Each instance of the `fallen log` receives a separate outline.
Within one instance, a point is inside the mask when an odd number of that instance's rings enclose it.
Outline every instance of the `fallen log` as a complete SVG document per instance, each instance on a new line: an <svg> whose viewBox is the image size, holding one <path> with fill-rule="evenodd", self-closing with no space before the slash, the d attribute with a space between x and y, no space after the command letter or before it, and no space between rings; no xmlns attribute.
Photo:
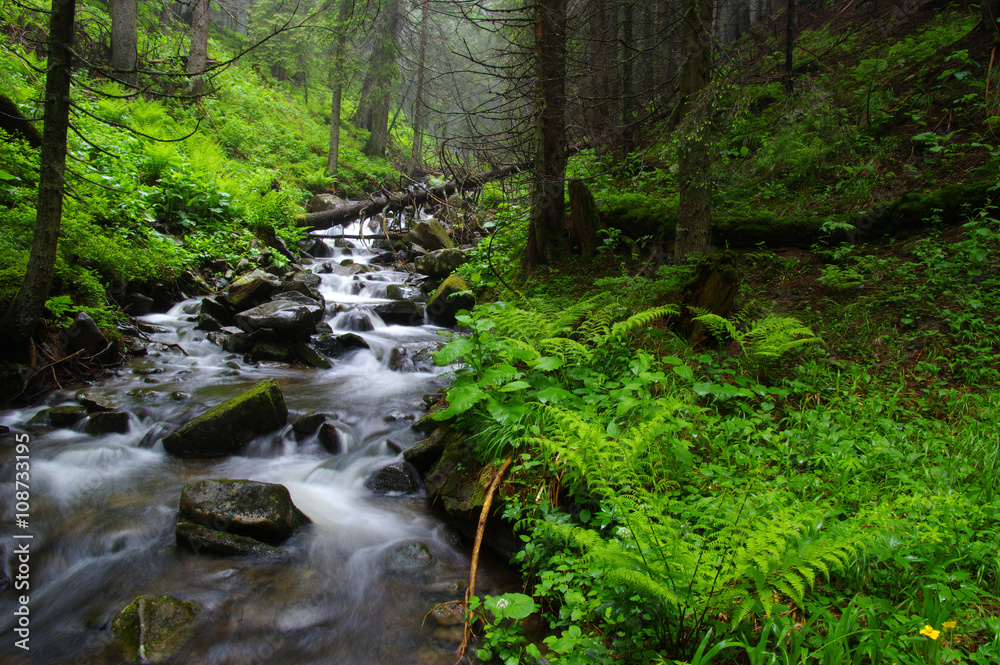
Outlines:
<svg viewBox="0 0 1000 665"><path fill-rule="evenodd" d="M443 203L453 194L477 189L490 182L508 177L527 170L530 165L526 162L481 172L459 180L454 180L435 187L373 196L366 200L349 202L330 210L301 215L296 218L297 226L324 229L349 223L361 217L391 210L399 210L428 203ZM584 148L576 147L574 154Z"/></svg>
<svg viewBox="0 0 1000 665"><path fill-rule="evenodd" d="M431 202L442 205L452 194L478 189L487 183L513 176L531 169L533 162L527 161L477 173L461 179L456 179L433 188L374 195L363 201L353 201L330 210L296 216L296 224L301 227L311 227L314 231L347 224L365 215L373 215L381 212L402 210L408 207L423 205ZM564 153L564 157L568 159L583 151L610 142L610 136L602 136L570 146ZM659 112L643 120L641 125L659 121L670 115L670 108Z"/></svg>

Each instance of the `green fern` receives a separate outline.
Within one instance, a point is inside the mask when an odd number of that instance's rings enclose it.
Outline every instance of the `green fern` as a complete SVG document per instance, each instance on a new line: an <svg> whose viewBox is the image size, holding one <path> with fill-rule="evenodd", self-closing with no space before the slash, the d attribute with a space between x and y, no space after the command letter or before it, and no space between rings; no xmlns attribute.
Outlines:
<svg viewBox="0 0 1000 665"><path fill-rule="evenodd" d="M757 359L775 359L791 351L807 345L822 344L822 339L795 317L787 316L769 315L750 324L745 330L738 320L728 320L713 313L702 313L692 320L703 323L716 337L731 338L738 342L746 357Z"/></svg>
<svg viewBox="0 0 1000 665"><path fill-rule="evenodd" d="M835 533L825 527L826 511L820 506L806 503L784 504L765 490L751 502L751 490L703 497L683 518L676 517L669 490L677 487L673 473L685 464L670 451L686 447L681 437L686 428L679 415L682 404L666 404L659 415L613 440L599 426L576 413L556 407L543 407L547 436L536 438L567 482L575 482L600 498L604 510L610 513L617 524L601 532L578 525L541 521L531 522L534 532L566 542L580 552L581 562L602 571L604 578L655 607L660 619L664 638L678 644L694 633L705 616L729 616L734 626L751 613L770 614L779 595L799 604L816 581L846 567L859 551L860 535Z"/></svg>

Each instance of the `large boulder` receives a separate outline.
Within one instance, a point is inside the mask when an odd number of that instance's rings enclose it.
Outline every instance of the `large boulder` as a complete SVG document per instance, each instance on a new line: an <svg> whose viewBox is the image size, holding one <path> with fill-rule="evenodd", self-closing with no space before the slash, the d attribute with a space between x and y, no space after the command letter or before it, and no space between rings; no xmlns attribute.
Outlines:
<svg viewBox="0 0 1000 665"><path fill-rule="evenodd" d="M209 479L189 482L183 488L179 504L178 522L187 522L236 535L255 539L265 543L276 544L288 538L299 527L309 523L309 519L295 507L287 489L284 485L241 479Z"/></svg>
<svg viewBox="0 0 1000 665"><path fill-rule="evenodd" d="M459 310L471 310L475 305L475 298L471 293L471 288L465 280L459 275L451 275L441 284L429 300L426 306L427 317L433 324L446 327L453 327L456 322L455 316Z"/></svg>
<svg viewBox="0 0 1000 665"><path fill-rule="evenodd" d="M433 251L416 259L414 266L418 273L434 278L443 278L448 276L467 261L465 254L460 249L450 248Z"/></svg>
<svg viewBox="0 0 1000 665"><path fill-rule="evenodd" d="M267 300L274 291L281 287L281 279L260 269L256 269L235 279L229 286L225 298L235 311L242 311L250 308L257 303Z"/></svg>
<svg viewBox="0 0 1000 665"><path fill-rule="evenodd" d="M249 334L261 329L270 329L275 331L281 339L295 341L308 339L313 332L317 323L322 320L324 309L322 305L301 303L288 300L275 300L237 314L234 318L234 324Z"/></svg>
<svg viewBox="0 0 1000 665"><path fill-rule="evenodd" d="M449 235L444 225L436 219L425 220L418 222L411 227L407 239L410 242L420 246L429 251L455 247L454 242Z"/></svg>
<svg viewBox="0 0 1000 665"><path fill-rule="evenodd" d="M203 609L200 605L179 600L169 596L139 596L117 614L111 624L112 632L124 643L126 660L130 662L159 663L166 661L181 647L191 632L191 624Z"/></svg>
<svg viewBox="0 0 1000 665"><path fill-rule="evenodd" d="M424 322L424 314L423 307L411 301L403 300L397 300L392 302L376 304L371 307L371 311L378 315L386 324L391 325L413 326L422 325Z"/></svg>
<svg viewBox="0 0 1000 665"><path fill-rule="evenodd" d="M164 437L163 444L168 453L181 457L218 457L236 453L254 438L263 432L281 427L286 423L288 412L280 389L275 379L265 379L242 394L218 405Z"/></svg>

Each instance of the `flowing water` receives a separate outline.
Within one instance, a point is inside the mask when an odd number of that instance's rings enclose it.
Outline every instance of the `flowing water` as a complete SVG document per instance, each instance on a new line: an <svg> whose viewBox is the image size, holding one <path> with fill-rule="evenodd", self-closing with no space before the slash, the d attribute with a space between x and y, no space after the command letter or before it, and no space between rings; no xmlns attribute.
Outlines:
<svg viewBox="0 0 1000 665"><path fill-rule="evenodd" d="M130 414L129 432L92 437L77 429L26 426L27 421L43 408L73 404L80 387L54 392L36 407L0 413L0 421L13 431L3 437L3 457L10 462L15 432L30 437L30 512L28 530L15 529L13 464L0 468L0 541L9 577L16 575L15 546L30 544L30 590L0 592L0 663L121 663L121 646L107 626L116 613L139 595L168 595L204 606L190 639L170 662L200 664L368 664L451 663L461 628L424 617L434 605L462 597L469 564L452 531L427 511L423 495L379 496L366 489L363 481L418 438L409 425L424 412L423 397L448 383L441 369L409 359L441 342L436 328L429 326L387 326L366 307L384 300L386 284L404 282L407 273L385 271L355 276L322 275L328 322L337 330L356 330L372 347L335 360L333 370L306 369L271 363L247 363L210 342L187 315L198 300L180 303L168 313L142 317L153 329L149 356L133 359L111 377L85 389L108 397ZM298 507L313 521L283 545L289 554L277 559L196 554L175 545L174 530L181 487L201 478L243 478L284 484ZM178 459L164 452L160 439L175 427L267 377L277 378L292 416L324 412L336 417L346 451L333 456L313 437L298 442L289 428L256 439L240 455L219 459ZM30 652L14 647L14 614L24 593L30 596ZM412 543L422 543L437 561L427 568L393 565L398 550ZM354 261L362 264L374 254L363 248L349 250ZM336 249L334 258L318 260L339 263L346 250ZM356 224L344 233L359 234Z"/></svg>

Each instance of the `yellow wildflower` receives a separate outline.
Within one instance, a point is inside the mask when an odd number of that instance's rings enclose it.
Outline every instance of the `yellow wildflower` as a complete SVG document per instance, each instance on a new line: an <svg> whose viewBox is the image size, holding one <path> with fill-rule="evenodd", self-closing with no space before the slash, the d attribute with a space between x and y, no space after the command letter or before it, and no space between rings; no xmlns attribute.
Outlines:
<svg viewBox="0 0 1000 665"><path fill-rule="evenodd" d="M940 630L935 630L932 626L928 624L919 633L933 640L937 640L940 635Z"/></svg>
<svg viewBox="0 0 1000 665"><path fill-rule="evenodd" d="M954 621L948 621L943 623L943 629L952 629L956 627L958 622Z"/></svg>

